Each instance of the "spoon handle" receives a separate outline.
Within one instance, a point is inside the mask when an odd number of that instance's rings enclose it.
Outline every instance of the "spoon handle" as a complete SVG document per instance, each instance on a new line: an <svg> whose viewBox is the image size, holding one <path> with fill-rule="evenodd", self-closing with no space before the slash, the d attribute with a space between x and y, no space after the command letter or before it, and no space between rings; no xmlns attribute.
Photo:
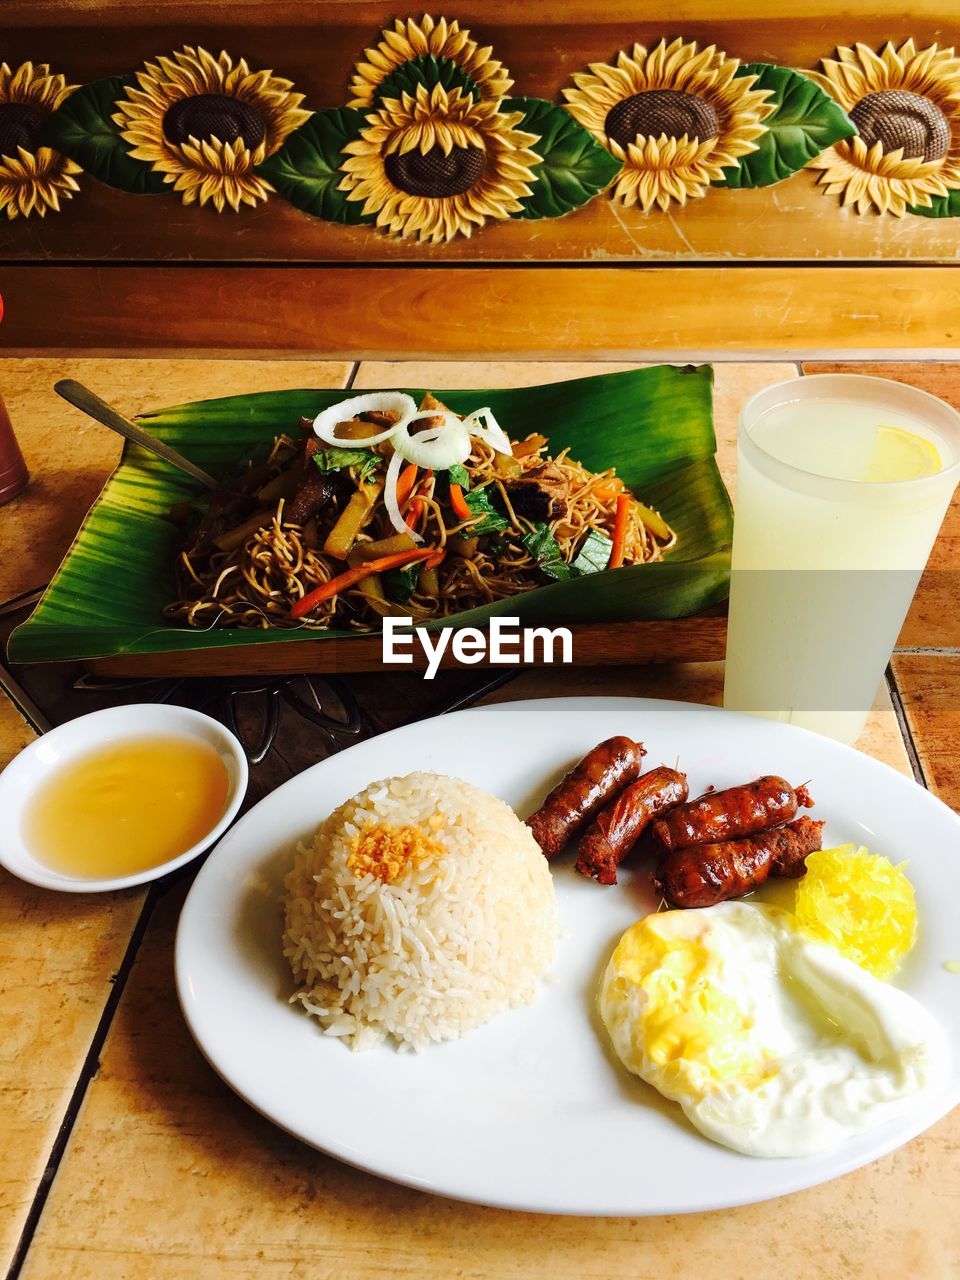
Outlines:
<svg viewBox="0 0 960 1280"><path fill-rule="evenodd" d="M208 488L215 490L224 487L208 473L158 438L124 417L89 389L73 379L66 379L57 382L53 388L62 398L92 418L181 470Z"/></svg>

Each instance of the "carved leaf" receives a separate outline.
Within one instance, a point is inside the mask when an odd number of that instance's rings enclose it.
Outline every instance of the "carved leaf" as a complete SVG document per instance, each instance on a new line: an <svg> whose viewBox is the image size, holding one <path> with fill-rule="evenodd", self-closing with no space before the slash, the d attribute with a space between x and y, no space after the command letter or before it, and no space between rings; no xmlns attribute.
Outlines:
<svg viewBox="0 0 960 1280"><path fill-rule="evenodd" d="M128 86L136 83L133 77L114 76L92 82L75 90L45 122L39 136L39 143L54 149L78 163L87 172L106 185L137 194L155 194L170 190L162 175L154 171L149 163L131 158L129 145L122 137L112 118L117 109L116 104Z"/></svg>
<svg viewBox="0 0 960 1280"><path fill-rule="evenodd" d="M766 131L758 140L758 149L741 159L738 166L725 171L725 179L715 185L737 188L748 188L770 185L788 178L836 141L856 134L856 127L840 106L812 80L789 68L766 63L748 63L739 68L737 75L754 75L758 77L754 87L773 91L776 110L765 122Z"/></svg>
<svg viewBox="0 0 960 1280"><path fill-rule="evenodd" d="M910 206L907 211L912 214L929 218L937 218L960 217L960 190L954 188L947 196L934 196L930 207Z"/></svg>
<svg viewBox="0 0 960 1280"><path fill-rule="evenodd" d="M608 152L562 107L539 98L508 98L503 101L503 111L523 111L524 118L516 127L539 136L531 148L544 159L533 171L533 193L522 201L523 211L513 216L531 219L561 216L586 203L609 184L620 168L619 162Z"/></svg>
<svg viewBox="0 0 960 1280"><path fill-rule="evenodd" d="M475 97L480 97L477 85L468 73L451 60L430 54L421 56L400 65L378 85L375 92L377 100L385 98L400 98L403 92L415 97L417 86L422 84L429 90L439 83L446 91L458 87L464 95L471 94Z"/></svg>
<svg viewBox="0 0 960 1280"><path fill-rule="evenodd" d="M348 200L345 192L337 189L343 177L340 167L344 145L358 137L365 120L364 112L353 108L341 107L317 112L302 126L287 138L282 148L258 166L258 172L269 181L280 195L297 208L314 217L352 225L373 221L373 217L362 214L363 202Z"/></svg>

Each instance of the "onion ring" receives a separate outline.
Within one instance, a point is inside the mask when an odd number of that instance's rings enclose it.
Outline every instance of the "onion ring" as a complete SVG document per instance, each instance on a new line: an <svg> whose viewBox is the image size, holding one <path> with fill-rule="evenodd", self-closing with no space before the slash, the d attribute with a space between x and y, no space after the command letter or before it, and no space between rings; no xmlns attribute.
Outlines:
<svg viewBox="0 0 960 1280"><path fill-rule="evenodd" d="M324 410L314 419L313 428L316 435L326 443L338 447L358 447L369 448L392 437L418 413L414 399L404 392L371 392L345 399ZM337 426L367 412L399 412L400 420L381 432L364 438L360 441L339 437L335 433Z"/></svg>
<svg viewBox="0 0 960 1280"><path fill-rule="evenodd" d="M418 545L424 542L423 537L406 522L401 514L397 497L397 488L401 467L404 459L399 450L395 450L391 457L388 465L384 484L383 499L391 524L397 533L407 533Z"/></svg>
<svg viewBox="0 0 960 1280"><path fill-rule="evenodd" d="M445 410L424 410L415 412L414 416L399 424L392 441L395 452L408 461L428 470L443 470L466 461L471 452L470 437L464 423L454 414ZM418 420L442 418L441 424L415 436L409 435L409 430Z"/></svg>

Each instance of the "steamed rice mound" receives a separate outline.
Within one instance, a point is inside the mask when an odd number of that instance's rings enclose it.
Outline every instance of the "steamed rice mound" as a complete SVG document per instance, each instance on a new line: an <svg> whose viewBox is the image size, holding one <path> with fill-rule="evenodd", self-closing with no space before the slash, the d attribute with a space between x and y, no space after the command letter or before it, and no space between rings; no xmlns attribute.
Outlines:
<svg viewBox="0 0 960 1280"><path fill-rule="evenodd" d="M548 864L530 832L506 803L465 782L433 773L419 772L375 783L341 806L321 825L312 843L300 845L286 882L284 950L299 988L292 998L318 1019L327 1034L341 1037L358 1050L392 1036L400 1048L420 1049L430 1042L456 1038L500 1012L533 1001L539 979L553 962L560 927Z"/></svg>

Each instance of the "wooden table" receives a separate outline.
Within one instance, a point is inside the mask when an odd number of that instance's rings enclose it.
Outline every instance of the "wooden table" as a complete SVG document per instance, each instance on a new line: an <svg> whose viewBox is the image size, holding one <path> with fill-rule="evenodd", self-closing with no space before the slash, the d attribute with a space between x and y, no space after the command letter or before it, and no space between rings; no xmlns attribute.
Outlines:
<svg viewBox="0 0 960 1280"><path fill-rule="evenodd" d="M348 1168L287 1138L238 1100L203 1062L181 1019L173 987L171 943L185 887L85 898L45 893L4 875L0 879L0 1261L31 1280L168 1280L313 1277L563 1277L620 1278L857 1277L947 1279L960 1275L960 1112L900 1151L831 1184L782 1200L721 1213L657 1219L543 1218L469 1206L400 1188ZM63 406L49 390L55 376L77 376L129 411L206 395L283 386L405 383L473 386L542 381L625 365L409 365L178 360L36 360L0 363L0 386L35 478L28 492L0 512L0 602L47 580L117 456L116 440ZM960 629L955 590L960 547L960 505L954 503L884 687L859 747L918 779L960 810ZM720 700L720 663L523 674L495 696L500 700L578 692L646 694L708 703ZM721 468L732 481L736 411L751 390L802 371L793 365L735 364L717 367L717 415ZM917 365L882 368L960 402L960 366ZM0 699L0 766L34 735L10 704Z"/></svg>

